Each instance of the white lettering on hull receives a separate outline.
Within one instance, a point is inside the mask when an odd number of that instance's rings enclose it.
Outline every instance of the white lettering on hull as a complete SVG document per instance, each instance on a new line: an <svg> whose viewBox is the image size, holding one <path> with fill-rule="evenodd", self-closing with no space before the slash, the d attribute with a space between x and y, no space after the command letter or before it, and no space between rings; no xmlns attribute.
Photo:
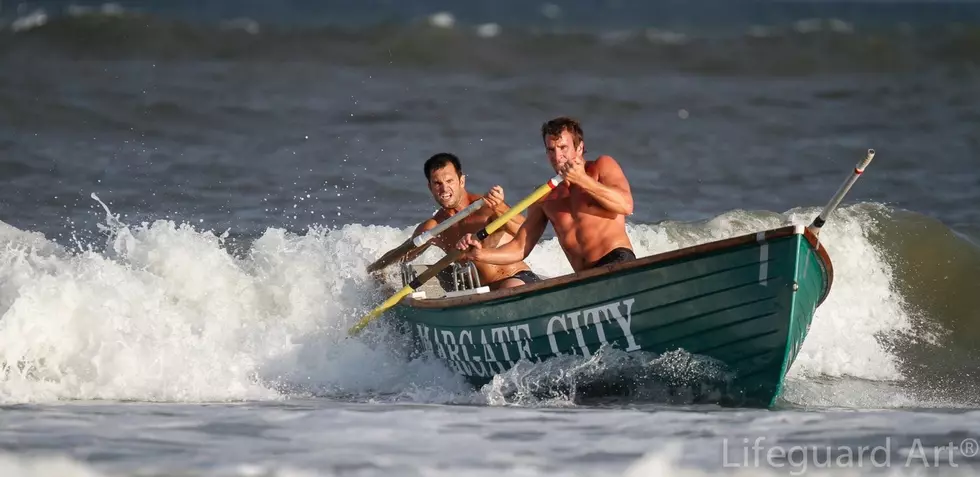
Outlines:
<svg viewBox="0 0 980 477"><path fill-rule="evenodd" d="M585 309L581 309L550 317L544 324L543 335L547 337L548 349L544 350L541 342L533 346L532 326L539 326L535 321L516 325L480 329L476 337L474 329L436 329L423 324L416 324L416 332L425 351L447 361L454 370L463 375L487 378L506 371L522 360L538 363L551 356L566 354L590 356L602 346L619 344L610 342L606 336L621 336L625 343L624 350L628 352L640 349L634 338L632 330L632 311L635 298L629 298ZM564 338L565 346L559 344L560 333L573 334L574 342Z"/></svg>
<svg viewBox="0 0 980 477"><path fill-rule="evenodd" d="M769 247L769 246L765 239L765 232L759 232L756 236L757 242L761 243L759 263L760 264L759 271L759 284L763 286L767 286L768 278Z"/></svg>

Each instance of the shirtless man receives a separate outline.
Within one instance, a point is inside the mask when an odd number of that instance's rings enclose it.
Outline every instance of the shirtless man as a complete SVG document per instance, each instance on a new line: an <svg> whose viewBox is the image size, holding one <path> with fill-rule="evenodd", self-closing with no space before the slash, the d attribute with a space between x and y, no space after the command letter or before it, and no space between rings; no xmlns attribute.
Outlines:
<svg viewBox="0 0 980 477"><path fill-rule="evenodd" d="M625 229L625 216L633 213L633 201L629 184L617 161L607 155L602 155L593 161L584 161L584 135L578 122L568 117L559 117L544 123L541 131L548 158L554 170L564 178L563 182L548 195L528 208L528 215L512 241L502 245L483 244L469 233L457 243L457 248L464 251L464 258L490 264L510 263L527 257L540 239L546 227L550 222L565 254L575 272L635 259L635 255Z"/></svg>
<svg viewBox="0 0 980 477"><path fill-rule="evenodd" d="M465 180L459 160L455 155L447 153L439 153L428 159L423 167L432 196L441 208L433 217L420 224L413 233L413 237L433 228L482 197L465 191ZM448 253L464 235L475 233L510 209L504 202L503 188L495 186L483 197L485 205L438 235L429 242L439 247ZM520 257L510 261L499 261L493 264L474 261L481 283L493 290L518 286L541 280ZM518 213L494 233L486 238L487 243L496 246L511 242L525 218ZM424 251L425 247L421 247L406 257L405 260L412 260Z"/></svg>

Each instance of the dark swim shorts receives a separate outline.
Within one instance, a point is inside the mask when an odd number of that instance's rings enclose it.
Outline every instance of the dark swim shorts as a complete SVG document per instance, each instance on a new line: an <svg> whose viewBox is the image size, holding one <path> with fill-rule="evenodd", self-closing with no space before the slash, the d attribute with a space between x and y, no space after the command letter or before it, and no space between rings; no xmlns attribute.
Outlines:
<svg viewBox="0 0 980 477"><path fill-rule="evenodd" d="M627 248L620 247L611 251L593 264L591 268L596 268L602 266L625 262L636 259L636 257L633 251Z"/></svg>
<svg viewBox="0 0 980 477"><path fill-rule="evenodd" d="M537 282L543 280L533 272L529 270L523 270L516 273L508 278L512 278L522 280L526 284Z"/></svg>

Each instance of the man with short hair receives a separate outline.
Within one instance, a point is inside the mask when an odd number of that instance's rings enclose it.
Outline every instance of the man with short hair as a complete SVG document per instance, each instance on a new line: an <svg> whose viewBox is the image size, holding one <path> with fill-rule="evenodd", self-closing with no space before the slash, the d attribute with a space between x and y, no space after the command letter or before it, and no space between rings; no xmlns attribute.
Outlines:
<svg viewBox="0 0 980 477"><path fill-rule="evenodd" d="M440 208L434 216L420 224L413 233L413 237L433 228L462 210L481 197L467 192L461 164L457 156L449 153L440 153L432 156L424 163L424 170L430 192ZM447 229L430 241L448 253L464 235L475 233L508 211L510 207L505 203L503 189L497 184L484 197L484 206ZM480 282L493 290L518 286L541 280L521 258L508 261L499 261L494 264L473 261L480 278ZM497 246L510 242L525 219L518 213L494 233L486 237L486 242ZM423 252L426 247L420 247L404 259L411 260Z"/></svg>
<svg viewBox="0 0 980 477"><path fill-rule="evenodd" d="M457 248L464 251L463 259L493 264L513 262L527 257L540 239L547 225L552 225L560 245L575 272L636 259L625 226L625 217L633 213L633 201L629 184L619 164L611 156L603 155L592 161L584 161L584 135L580 124L572 118L559 117L542 124L541 132L548 159L554 170L563 177L564 181L546 196L528 208L528 215L512 241L497 245L482 243L469 233L457 243Z"/></svg>

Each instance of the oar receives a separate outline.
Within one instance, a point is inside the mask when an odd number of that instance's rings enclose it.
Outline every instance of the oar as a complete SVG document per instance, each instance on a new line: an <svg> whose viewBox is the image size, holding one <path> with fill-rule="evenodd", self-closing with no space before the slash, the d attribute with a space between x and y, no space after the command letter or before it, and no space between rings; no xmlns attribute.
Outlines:
<svg viewBox="0 0 980 477"><path fill-rule="evenodd" d="M821 228L825 223L829 216L836 208L842 200L844 196L853 185L873 159L875 153L874 149L868 149L866 157L856 165L854 170L847 178L823 210L807 228L814 234L818 236Z"/></svg>
<svg viewBox="0 0 980 477"><path fill-rule="evenodd" d="M475 201L455 215L431 229L413 238L408 239L398 247L388 252L379 259L367 267L367 272L373 272L383 268L406 255L416 248L426 243L431 239L456 223L479 209L484 203L484 199L482 198Z"/></svg>
<svg viewBox="0 0 980 477"><path fill-rule="evenodd" d="M397 303L403 298L413 292L428 280L435 276L445 268L455 262L463 252L454 247L444 258L426 270L398 292L368 314L349 330L350 335L356 334L382 313ZM534 192L512 207L505 213L473 235L479 240L484 240L512 218L546 195L564 180L560 175L556 175L546 183L538 187Z"/></svg>

